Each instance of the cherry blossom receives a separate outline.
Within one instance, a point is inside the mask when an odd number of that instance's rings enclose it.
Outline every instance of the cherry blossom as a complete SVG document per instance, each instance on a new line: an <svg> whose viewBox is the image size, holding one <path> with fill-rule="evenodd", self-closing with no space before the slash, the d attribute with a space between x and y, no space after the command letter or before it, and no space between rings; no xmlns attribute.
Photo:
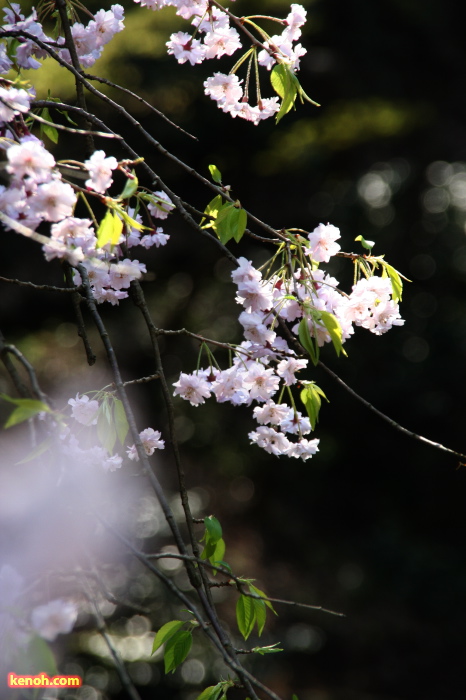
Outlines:
<svg viewBox="0 0 466 700"><path fill-rule="evenodd" d="M164 449L166 443L161 439L161 435L160 431L156 431L151 428L148 428L138 433L145 451L148 456L152 455L156 449ZM127 448L127 454L130 460L138 461L139 457L135 445Z"/></svg>
<svg viewBox="0 0 466 700"><path fill-rule="evenodd" d="M112 171L118 167L118 162L114 156L106 157L104 150L100 150L94 152L90 158L83 162L89 172L90 178L85 182L86 187L100 193L104 193L109 188L113 181L112 176Z"/></svg>
<svg viewBox="0 0 466 700"><path fill-rule="evenodd" d="M56 599L44 605L38 606L33 609L31 615L31 625L40 636L48 641L54 641L59 634L68 634L73 628L77 619L78 611L76 606L73 602L60 599Z"/></svg>
<svg viewBox="0 0 466 700"><path fill-rule="evenodd" d="M188 61L192 65L200 63L204 60L206 54L206 50L199 40L191 38L191 35L185 32L178 32L172 34L169 41L166 44L168 48L168 54L174 55L178 62L182 64Z"/></svg>
<svg viewBox="0 0 466 700"><path fill-rule="evenodd" d="M313 231L308 234L310 245L305 251L317 262L329 262L330 258L336 254L340 250L340 246L335 241L340 238L340 232L338 228L332 225L319 224Z"/></svg>
<svg viewBox="0 0 466 700"><path fill-rule="evenodd" d="M166 219L171 211L175 208L175 206L168 195L162 191L156 191L151 196L150 200L148 204L148 208L150 212L155 218L162 219Z"/></svg>
<svg viewBox="0 0 466 700"><path fill-rule="evenodd" d="M173 384L175 388L174 395L179 395L183 398L188 400L192 405L196 406L205 402L205 399L210 397L211 391L208 382L201 376L195 374L189 375L181 372L179 381Z"/></svg>
<svg viewBox="0 0 466 700"><path fill-rule="evenodd" d="M72 417L81 424L88 426L97 424L97 416L99 409L99 403L95 400L90 400L87 395L82 395L80 398L79 393L77 393L75 399L69 399L68 403L72 408Z"/></svg>
<svg viewBox="0 0 466 700"><path fill-rule="evenodd" d="M4 123L11 121L17 114L28 112L30 108L30 102L33 98L32 95L22 88L11 87L7 88L0 85L0 126ZM1 52L2 46L0 43L0 73L8 73L9 67L5 61L6 55L3 59Z"/></svg>

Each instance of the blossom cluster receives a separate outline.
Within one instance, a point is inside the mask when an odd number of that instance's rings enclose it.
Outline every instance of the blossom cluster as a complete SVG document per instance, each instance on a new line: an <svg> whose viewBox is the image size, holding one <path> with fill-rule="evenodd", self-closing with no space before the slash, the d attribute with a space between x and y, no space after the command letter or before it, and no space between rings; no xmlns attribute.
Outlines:
<svg viewBox="0 0 466 700"><path fill-rule="evenodd" d="M291 387L298 383L297 373L307 367L308 360L300 359L284 337L279 335L280 324L289 324L288 329L298 337L300 321L307 324L309 335L320 346L332 341L332 336L322 318L322 312L332 315L339 330L342 343L354 333L353 325L361 326L378 335L384 333L394 325L402 325L397 302L392 299L392 283L388 277L372 276L358 280L349 295L340 292L337 280L318 268L318 262L327 261L341 249L336 241L340 236L339 230L331 225L320 224L314 231L310 232L306 243L301 245L307 259L290 274L288 267L284 267L267 279L246 258L239 258L237 269L232 272L232 279L238 290L236 300L243 308L238 319L243 328L244 341L238 346L232 366L224 371L211 367L191 374L181 373L174 392L195 406L203 403L213 394L218 402L228 401L234 405L250 405L254 403L253 415L260 426L249 434L250 440L270 453L307 459L317 451L319 440L303 438L312 430L310 420L297 411L293 398L291 406L281 401L285 389L292 398ZM274 398L280 390L280 399L276 403Z"/></svg>
<svg viewBox="0 0 466 700"><path fill-rule="evenodd" d="M207 0L134 0L141 5L156 10L169 6L175 7L178 15L191 22L195 29L193 34L181 31L172 34L167 44L168 53L174 56L179 63L199 64L205 60L230 56L242 48L241 38L236 28L230 26L230 15ZM257 125L260 121L276 114L280 108L279 97L265 98L259 97L255 106L248 102L249 85L244 86L233 70L229 75L217 71L204 82L205 93L217 102L220 109L234 117L240 117ZM258 64L270 70L278 62L287 65L294 73L299 69L300 59L306 52L302 45L294 43L301 37L301 28L306 20L306 10L300 4L292 4L286 19L269 18L284 26L282 33L270 37L262 31L260 35L269 37L265 42L261 43L262 49L258 52L257 59Z"/></svg>
<svg viewBox="0 0 466 700"><path fill-rule="evenodd" d="M80 446L80 442L74 431L68 426L61 434L61 450L69 458L91 466L101 467L106 471L115 471L121 467L123 462L122 456L118 454L110 454L108 447L97 445L84 449ZM71 407L71 416L78 424L88 427L97 425L102 406L97 399L91 399L85 394L80 396L78 392L75 398L68 399L68 403ZM138 434L145 452L150 457L156 449L164 449L165 443L161 437L161 433L151 428L146 428ZM129 459L135 461L140 460L134 444L126 448L126 453ZM108 425L107 429L112 430L112 425Z"/></svg>
<svg viewBox="0 0 466 700"><path fill-rule="evenodd" d="M139 245L147 249L152 246L165 245L169 237L161 227L151 227L146 235L141 236L141 217L132 210L128 210L129 220L135 224L126 227L115 244L99 246L97 235L92 220L73 216L77 201L77 195L72 185L63 181L62 176L53 156L36 136L28 134L15 142L3 140L7 162L6 169L11 177L8 186L0 185L0 209L12 219L35 231L41 222L51 222L50 243L43 245L44 255L48 261L55 258L67 260L73 266L81 264L86 268L97 303L107 301L114 305L129 294L125 291L132 281L141 277L146 271L145 265L137 260L122 257L120 245L125 243L127 248ZM107 157L104 151L98 150L83 164L90 175L85 185L91 195L103 195L113 182L112 173L120 166L113 156ZM175 206L163 191L151 193L148 208L151 218L159 220L165 219ZM82 284L81 274L75 271L75 283ZM10 100L7 109L14 106Z"/></svg>
<svg viewBox="0 0 466 700"><path fill-rule="evenodd" d="M113 37L117 33L124 29L124 9L120 4L111 5L111 10L99 10L86 26L77 21L70 26L80 64L86 68L92 66L102 53L104 47ZM59 36L56 42L46 35L40 22L35 8L27 18L22 14L20 5L12 2L9 7L4 9L5 17L5 22L1 28L5 31L15 31L26 32L46 44L52 43L55 50L55 43L62 44L66 43L64 37ZM26 69L38 69L41 65L39 60L47 57L47 51L39 47L32 39L20 38L14 55L11 59L7 53L5 45L0 43L0 72L7 72L13 65L13 59L18 67ZM71 58L68 48L58 49L58 55L66 62L71 63Z"/></svg>

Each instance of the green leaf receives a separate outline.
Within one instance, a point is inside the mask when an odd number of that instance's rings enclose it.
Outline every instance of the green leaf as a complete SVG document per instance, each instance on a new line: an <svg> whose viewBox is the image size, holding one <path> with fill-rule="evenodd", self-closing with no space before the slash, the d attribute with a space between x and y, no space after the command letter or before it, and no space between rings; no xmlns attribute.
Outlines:
<svg viewBox="0 0 466 700"><path fill-rule="evenodd" d="M204 548L201 554L201 559L207 559L212 564L219 566L223 564L223 557L225 553L225 543L222 538L216 542L215 542L210 539L208 539ZM216 576L216 570L212 573Z"/></svg>
<svg viewBox="0 0 466 700"><path fill-rule="evenodd" d="M212 217L216 219L218 215L220 209L224 206L222 196L218 195L212 199L207 205L204 212L207 216ZM208 221L204 226L204 228L208 228L214 225L214 221Z"/></svg>
<svg viewBox="0 0 466 700"><path fill-rule="evenodd" d="M219 170L215 165L212 164L208 166L211 176L214 182L221 184L222 180L222 176L220 171Z"/></svg>
<svg viewBox="0 0 466 700"><path fill-rule="evenodd" d="M15 399L10 397L5 394L0 394L0 398L1 398L17 406L17 407L10 415L3 428L8 428L27 420L41 412L51 412L51 410L47 404L38 400L32 399Z"/></svg>
<svg viewBox="0 0 466 700"><path fill-rule="evenodd" d="M278 647L279 642L275 643L277 644L260 647L256 647L252 649L253 652L258 653L262 655L280 652L284 650L283 649Z"/></svg>
<svg viewBox="0 0 466 700"><path fill-rule="evenodd" d="M342 345L342 338L343 332L340 324L338 320L335 315L329 312L325 311L320 311L319 313L322 321L324 324L330 336L336 352L338 357L342 351L345 356L346 354Z"/></svg>
<svg viewBox="0 0 466 700"><path fill-rule="evenodd" d="M223 561L224 556L226 547L223 539L222 538L216 542L214 551L209 561L213 564L219 565L219 562Z"/></svg>
<svg viewBox="0 0 466 700"><path fill-rule="evenodd" d="M267 595L262 591L256 587L251 584L249 584L249 588L251 592L252 593L261 597L265 599L264 602L267 607L276 615L278 615L278 614L275 610L272 604L268 599L267 601Z"/></svg>
<svg viewBox="0 0 466 700"><path fill-rule="evenodd" d="M53 442L52 437L48 437L37 446L30 452L21 460L16 463L18 465L24 464L36 458L48 450L51 446Z"/></svg>
<svg viewBox="0 0 466 700"><path fill-rule="evenodd" d="M300 395L301 400L305 406L311 425L312 429L315 429L318 419L321 406L321 397L328 401L328 400L323 391L313 382L309 382L301 392Z"/></svg>
<svg viewBox="0 0 466 700"><path fill-rule="evenodd" d="M41 135L45 133L51 141L56 144L58 141L58 133L57 129L53 126L48 124L44 124L40 123L40 131ZM48 108L43 108L41 112L42 118L48 121L53 123L50 113Z"/></svg>
<svg viewBox="0 0 466 700"><path fill-rule="evenodd" d="M119 441L123 446L125 441L129 428L128 422L122 402L118 399L114 399L114 418L116 433Z"/></svg>
<svg viewBox="0 0 466 700"><path fill-rule="evenodd" d="M300 86L299 82L292 70L285 63L280 63L275 66L271 73L271 82L272 86L282 100L280 109L276 115L276 123L278 123L285 114L289 112L294 105Z"/></svg>
<svg viewBox="0 0 466 700"><path fill-rule="evenodd" d="M188 630L179 630L167 641L164 654L165 673L174 672L177 667L185 660L192 646L192 633Z"/></svg>
<svg viewBox="0 0 466 700"><path fill-rule="evenodd" d="M271 84L273 88L280 98L283 100L285 96L286 92L287 72L283 64L276 64L271 72L270 78Z"/></svg>
<svg viewBox="0 0 466 700"><path fill-rule="evenodd" d="M196 700L217 700L222 692L222 684L218 683L217 685L208 687L198 696L197 696Z"/></svg>
<svg viewBox="0 0 466 700"><path fill-rule="evenodd" d="M358 235L354 240L356 241L360 241L362 246L369 251L374 247L375 243L374 241L364 239L362 235Z"/></svg>
<svg viewBox="0 0 466 700"><path fill-rule="evenodd" d="M297 695L295 694L292 695L292 700L299 700Z"/></svg>
<svg viewBox="0 0 466 700"><path fill-rule="evenodd" d="M252 599L254 607L254 611L256 619L258 635L260 637L263 631L265 625L266 619L266 606L264 601L253 598Z"/></svg>
<svg viewBox="0 0 466 700"><path fill-rule="evenodd" d="M299 340L304 349L307 351L314 365L318 365L320 350L316 339L311 337L308 325L308 321L305 316L300 322L298 332Z"/></svg>
<svg viewBox="0 0 466 700"><path fill-rule="evenodd" d="M174 635L186 622L178 620L173 620L163 625L158 631L156 635L154 640L151 654L155 653L158 649Z"/></svg>
<svg viewBox="0 0 466 700"><path fill-rule="evenodd" d="M256 617L253 598L241 594L237 602L236 609L236 617L238 629L246 641L252 631L256 621Z"/></svg>
<svg viewBox="0 0 466 700"><path fill-rule="evenodd" d="M106 404L105 401L99 410L97 424L97 434L100 442L105 449L111 454L113 450L116 441L117 435L113 420L106 414Z"/></svg>
<svg viewBox="0 0 466 700"><path fill-rule="evenodd" d="M390 279L392 285L393 295L393 300L396 302L401 301L402 297L403 285L401 278L398 272L390 265L384 261L382 261L383 269L388 275Z"/></svg>
<svg viewBox="0 0 466 700"><path fill-rule="evenodd" d="M138 186L138 179L134 170L132 170L132 174L133 178L127 178L124 188L118 199L123 200L129 199L131 197L137 192Z"/></svg>
<svg viewBox="0 0 466 700"><path fill-rule="evenodd" d="M225 569L231 574L232 573L232 569L231 567L226 561L222 560L217 560L216 563L216 565Z"/></svg>
<svg viewBox="0 0 466 700"><path fill-rule="evenodd" d="M230 203L226 203L218 212L216 220L213 225L213 227L222 243L225 244L233 237L237 243L241 240L245 230L247 222L247 215L245 210Z"/></svg>
<svg viewBox="0 0 466 700"><path fill-rule="evenodd" d="M119 217L112 211L108 209L97 230L97 247L102 248L109 242L113 245L118 244L123 227L123 223Z"/></svg>
<svg viewBox="0 0 466 700"><path fill-rule="evenodd" d="M28 645L28 665L30 669L29 673L32 675L43 672L50 676L55 676L58 672L54 656L49 646L45 640L38 636L33 636Z"/></svg>
<svg viewBox="0 0 466 700"><path fill-rule="evenodd" d="M212 541L217 542L222 536L222 528L218 519L213 516L209 516L204 519L204 524L209 537Z"/></svg>

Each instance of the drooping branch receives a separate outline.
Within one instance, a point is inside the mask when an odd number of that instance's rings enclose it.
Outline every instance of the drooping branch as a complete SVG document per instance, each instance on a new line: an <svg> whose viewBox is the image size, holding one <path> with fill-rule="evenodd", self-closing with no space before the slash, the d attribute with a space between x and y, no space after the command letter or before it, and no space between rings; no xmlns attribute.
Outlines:
<svg viewBox="0 0 466 700"><path fill-rule="evenodd" d="M319 361L318 365L354 398L379 417L386 422L393 428L399 432L422 443L446 453L454 456L460 458L461 462L461 467L466 460L466 455L451 449L439 443L424 437L404 427L378 409L365 399L345 382L339 376L323 363Z"/></svg>

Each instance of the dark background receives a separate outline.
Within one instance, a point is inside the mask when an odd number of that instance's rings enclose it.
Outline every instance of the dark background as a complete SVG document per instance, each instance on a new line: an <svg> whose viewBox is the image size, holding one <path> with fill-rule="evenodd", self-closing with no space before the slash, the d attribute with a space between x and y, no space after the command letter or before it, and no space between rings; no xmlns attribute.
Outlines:
<svg viewBox="0 0 466 700"><path fill-rule="evenodd" d="M305 3L309 19L301 41L308 50L298 75L306 92L323 106L300 105L277 126L271 120L256 127L222 114L202 92L202 81L214 70L230 70L230 59L197 67L181 66L164 54L163 43L176 26L172 14L132 8L127 31L115 39L94 69L136 90L200 140L185 137L124 95L118 98L164 146L207 176L207 165L214 162L243 205L275 228L296 226L308 230L327 220L342 230L342 250L358 252L357 234L376 241L375 251L413 281L406 284L401 311L406 324L379 338L359 329L346 346L349 358L337 359L327 347L322 360L371 403L410 430L464 453L464 357L466 338L464 279L466 268L466 146L464 72L465 65L464 28L453 0L354 0ZM253 428L249 410L211 404L195 409L179 402L179 424L189 488L201 488L209 510L223 522L228 561L272 595L343 611L345 618L278 606L264 643L281 640L284 652L257 663L265 682L288 698L293 691L303 700L459 700L464 697L466 568L464 546L466 472L456 458L397 432L355 400L319 368L308 372L328 396L316 434L321 440L321 451L308 463L272 457L248 445L247 432ZM154 274L144 284L157 324L171 329L182 327L223 340L240 342L229 262L173 215L164 228L172 237L166 248L140 255ZM3 328L37 363L42 381L52 394L66 375L77 387L85 371L76 367L81 350L69 340L73 318L69 302L47 295L48 304L25 291L2 287ZM148 343L128 301L118 309L103 309L128 378L153 371ZM147 147L123 121L104 110L104 118L127 137L171 188L202 210L211 194L175 165ZM14 233L4 236L4 274L38 281L60 279L60 268L42 265L39 250L26 260ZM197 345L178 339L164 343L164 361L169 377L196 369ZM136 394L143 423L162 428L165 419L155 388ZM157 692L148 685L145 697L196 697L196 687L182 691L179 672L166 680L156 672ZM232 8L236 13L269 12L284 17L289 10L284 2L238 2ZM246 239L230 250L260 263L268 254ZM330 269L349 290L352 271L338 260ZM201 688L218 680L207 671ZM272 95L265 74L264 95ZM231 623L231 599L224 618ZM155 627L166 621L163 615L153 620ZM67 88L58 86L57 92L63 99ZM168 471L166 487L175 487ZM216 354L225 367L228 357Z"/></svg>

